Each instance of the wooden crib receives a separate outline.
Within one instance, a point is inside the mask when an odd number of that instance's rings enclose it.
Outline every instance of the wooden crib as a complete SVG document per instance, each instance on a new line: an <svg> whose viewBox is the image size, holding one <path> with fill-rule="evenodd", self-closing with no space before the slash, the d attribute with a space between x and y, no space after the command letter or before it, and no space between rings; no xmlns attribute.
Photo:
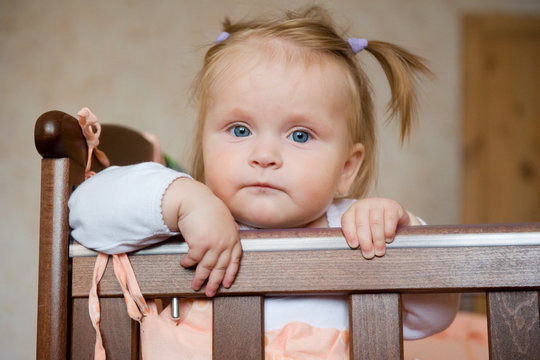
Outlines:
<svg viewBox="0 0 540 360"><path fill-rule="evenodd" d="M244 254L236 281L230 289L221 289L214 300L213 359L264 359L263 300L266 294L344 293L350 296L351 359L403 359L400 298L402 293L435 292L486 292L490 359L538 359L540 352L539 292L540 288L540 223L456 226L430 226L402 228L382 259L364 260L359 251L349 251L339 229L315 229L252 231L241 232ZM73 117L57 110L40 115L35 128L35 146L42 156L37 347L37 359L92 358L95 336L88 314L87 303L96 254L75 243L70 244L67 203L70 193L84 178L86 147L80 128ZM191 291L190 284L194 271L179 266L180 255L188 249L179 237L163 244L132 254L130 259L145 297L203 297L203 293ZM99 287L102 307L102 330L109 359L139 359L138 324L127 316L122 292L109 265ZM152 159L153 147L138 133L115 125L103 125L101 146L114 164L124 165Z"/></svg>

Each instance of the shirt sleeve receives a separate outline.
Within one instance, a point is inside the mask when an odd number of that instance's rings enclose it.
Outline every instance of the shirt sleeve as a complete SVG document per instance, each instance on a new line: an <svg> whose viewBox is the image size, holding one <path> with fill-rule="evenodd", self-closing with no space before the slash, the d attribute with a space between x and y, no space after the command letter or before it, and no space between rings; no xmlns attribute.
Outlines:
<svg viewBox="0 0 540 360"><path fill-rule="evenodd" d="M147 162L134 165L124 166L112 166L98 173L81 184L73 193L68 201L69 213L69 223L72 229L72 237L85 247L109 254L113 254L134 251L159 242L179 233L170 231L164 222L161 210L161 202L166 189L175 179L190 176L167 168L157 163Z"/></svg>
<svg viewBox="0 0 540 360"><path fill-rule="evenodd" d="M414 340L423 338L439 332L447 328L453 322L458 310L460 299L460 293L443 293L439 294L402 294L403 338L407 340Z"/></svg>

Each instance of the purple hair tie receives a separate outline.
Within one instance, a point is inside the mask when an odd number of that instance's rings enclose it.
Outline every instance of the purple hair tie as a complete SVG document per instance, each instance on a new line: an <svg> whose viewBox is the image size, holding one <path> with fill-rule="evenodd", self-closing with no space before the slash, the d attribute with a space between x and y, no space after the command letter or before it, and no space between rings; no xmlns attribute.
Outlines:
<svg viewBox="0 0 540 360"><path fill-rule="evenodd" d="M220 43L225 40L230 36L230 33L224 31L220 33L216 40L216 43Z"/></svg>
<svg viewBox="0 0 540 360"><path fill-rule="evenodd" d="M366 39L360 38L350 38L347 40L351 48L355 55L356 54L364 49L368 46L368 42Z"/></svg>

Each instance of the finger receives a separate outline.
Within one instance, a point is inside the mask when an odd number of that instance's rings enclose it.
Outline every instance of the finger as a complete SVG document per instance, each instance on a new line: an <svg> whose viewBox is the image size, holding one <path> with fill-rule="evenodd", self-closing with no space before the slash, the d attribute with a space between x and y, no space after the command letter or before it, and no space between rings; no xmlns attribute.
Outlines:
<svg viewBox="0 0 540 360"><path fill-rule="evenodd" d="M369 210L358 210L356 216L356 231L359 244L362 254L366 259L372 259L375 255L373 244L371 228L370 227L370 219Z"/></svg>
<svg viewBox="0 0 540 360"><path fill-rule="evenodd" d="M211 297L215 295L224 277L226 269L230 259L230 254L227 252L223 252L220 256L215 266L211 271L209 275L205 290L205 294L209 297Z"/></svg>
<svg viewBox="0 0 540 360"><path fill-rule="evenodd" d="M189 248L188 252L186 254L180 261L180 265L185 268L188 268L193 266L200 262L200 261L203 257L205 252L202 248L195 249L193 248Z"/></svg>
<svg viewBox="0 0 540 360"><path fill-rule="evenodd" d="M385 242L384 223L384 208L375 208L370 210L369 215L369 222L374 251L375 256L383 256L385 252L385 248L386 240Z"/></svg>
<svg viewBox="0 0 540 360"><path fill-rule="evenodd" d="M400 216L397 210L393 209L386 209L385 213L384 232L385 239L386 243L391 243L395 236L398 223Z"/></svg>
<svg viewBox="0 0 540 360"><path fill-rule="evenodd" d="M204 255L197 265L194 277L192 281L192 289L199 290L210 275L216 264L218 260L219 254L214 251L205 251Z"/></svg>
<svg viewBox="0 0 540 360"><path fill-rule="evenodd" d="M210 275L211 272L213 268L213 266L208 266L204 264L200 263L197 266L194 277L191 283L192 290L199 291L206 280Z"/></svg>
<svg viewBox="0 0 540 360"><path fill-rule="evenodd" d="M225 274L223 281L223 286L228 289L233 283L237 273L238 273L240 261L242 254L242 248L239 242L234 248L232 252L231 260Z"/></svg>
<svg viewBox="0 0 540 360"><path fill-rule="evenodd" d="M359 241L357 237L355 219L355 214L354 210L350 210L345 212L341 219L342 231L348 244L352 248L357 248L359 245Z"/></svg>

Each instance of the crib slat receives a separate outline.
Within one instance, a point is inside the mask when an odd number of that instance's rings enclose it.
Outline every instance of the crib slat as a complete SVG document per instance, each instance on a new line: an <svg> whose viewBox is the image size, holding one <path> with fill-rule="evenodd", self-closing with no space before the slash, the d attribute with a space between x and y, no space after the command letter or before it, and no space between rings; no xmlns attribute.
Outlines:
<svg viewBox="0 0 540 360"><path fill-rule="evenodd" d="M108 359L128 359L135 360L139 358L139 328L138 323L130 319L127 314L125 302L123 298L100 298L101 318L101 330ZM93 358L96 334L89 317L88 312L88 298L77 298L73 299L71 332L72 330L71 351L71 359L84 359Z"/></svg>
<svg viewBox="0 0 540 360"><path fill-rule="evenodd" d="M494 360L505 359L537 359L540 352L540 337L539 294L537 291L507 291L505 292L488 292L487 296L488 306L488 326L490 359Z"/></svg>
<svg viewBox="0 0 540 360"><path fill-rule="evenodd" d="M71 359L80 359L84 356L88 358L90 356L94 353L95 337L95 332L92 326L88 312L88 298L74 298L72 302L71 331L71 336L70 349Z"/></svg>
<svg viewBox="0 0 540 360"><path fill-rule="evenodd" d="M394 293L388 294L359 294L351 295L350 300L350 305L351 359L383 360L390 359L403 359L402 323L401 318L401 298L400 294Z"/></svg>
<svg viewBox="0 0 540 360"><path fill-rule="evenodd" d="M238 296L234 297L218 297L214 298L213 311L213 328L218 330L213 332L213 360L224 359L222 360L234 359L241 360L264 359L264 338L263 315L263 297L259 296Z"/></svg>
<svg viewBox="0 0 540 360"><path fill-rule="evenodd" d="M368 261L362 258L360 251L352 250L244 253L242 257L242 265L231 289L219 289L222 294L288 293L341 292L356 293L369 291L382 292L405 289L410 292L427 290L432 292L472 290L478 291L482 289L519 287L540 288L540 246L501 246L497 247L434 248L389 249L384 257ZM129 256L138 281L146 296L194 296L190 286L194 271L178 266L179 255L154 255L150 256ZM87 296L90 288L95 259L91 257L73 258L72 296ZM99 296L117 296L122 294L110 263L100 283ZM360 278L356 275L364 273L365 277ZM158 263L160 272L154 271ZM177 280L171 284L170 278Z"/></svg>

